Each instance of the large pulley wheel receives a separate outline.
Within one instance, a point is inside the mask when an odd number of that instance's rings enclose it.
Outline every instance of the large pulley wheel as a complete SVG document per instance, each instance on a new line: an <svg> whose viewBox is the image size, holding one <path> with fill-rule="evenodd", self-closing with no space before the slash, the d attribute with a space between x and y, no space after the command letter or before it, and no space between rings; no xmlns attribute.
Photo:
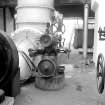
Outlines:
<svg viewBox="0 0 105 105"><path fill-rule="evenodd" d="M0 88L2 88L11 80L12 80L19 69L18 65L19 67L19 61L18 52L14 43L11 38L7 35L5 35L7 34L1 31L0 32Z"/></svg>
<svg viewBox="0 0 105 105"><path fill-rule="evenodd" d="M101 95L103 92L104 88L105 74L105 62L104 58L102 54L99 54L97 62L97 69L96 73L97 87L98 91Z"/></svg>
<svg viewBox="0 0 105 105"><path fill-rule="evenodd" d="M41 76L46 77L50 77L54 75L56 67L53 61L46 59L45 59L41 61L40 62L38 65L38 72Z"/></svg>

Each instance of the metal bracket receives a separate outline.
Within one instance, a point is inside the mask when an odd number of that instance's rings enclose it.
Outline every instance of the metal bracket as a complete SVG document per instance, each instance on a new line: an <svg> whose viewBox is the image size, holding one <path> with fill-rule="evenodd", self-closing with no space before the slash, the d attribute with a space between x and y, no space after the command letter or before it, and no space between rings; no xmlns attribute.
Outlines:
<svg viewBox="0 0 105 105"><path fill-rule="evenodd" d="M103 31L101 27L99 27L99 32L98 30L99 36L99 40L105 40L105 26Z"/></svg>

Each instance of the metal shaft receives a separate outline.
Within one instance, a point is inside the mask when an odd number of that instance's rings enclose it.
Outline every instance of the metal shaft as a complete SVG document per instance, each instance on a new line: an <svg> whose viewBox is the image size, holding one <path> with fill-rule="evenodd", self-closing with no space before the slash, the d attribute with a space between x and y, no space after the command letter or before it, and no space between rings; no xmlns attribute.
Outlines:
<svg viewBox="0 0 105 105"><path fill-rule="evenodd" d="M85 60L87 57L87 47L88 33L88 15L89 7L88 3L85 3L84 6L84 20L83 33L83 56Z"/></svg>

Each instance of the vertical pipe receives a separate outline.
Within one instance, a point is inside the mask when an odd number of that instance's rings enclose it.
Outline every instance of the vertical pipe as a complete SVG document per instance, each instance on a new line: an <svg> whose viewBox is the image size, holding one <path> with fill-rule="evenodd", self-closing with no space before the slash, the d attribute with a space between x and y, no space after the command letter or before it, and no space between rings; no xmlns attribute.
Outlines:
<svg viewBox="0 0 105 105"><path fill-rule="evenodd" d="M83 34L84 35L83 40L83 56L85 60L87 57L87 42L88 38L87 40L88 36L88 15L89 7L88 3L85 3L84 6L84 21Z"/></svg>
<svg viewBox="0 0 105 105"><path fill-rule="evenodd" d="M4 30L6 33L6 8L4 6L3 11L3 20Z"/></svg>
<svg viewBox="0 0 105 105"><path fill-rule="evenodd" d="M14 16L13 18L13 28L14 32L16 28L16 22Z"/></svg>

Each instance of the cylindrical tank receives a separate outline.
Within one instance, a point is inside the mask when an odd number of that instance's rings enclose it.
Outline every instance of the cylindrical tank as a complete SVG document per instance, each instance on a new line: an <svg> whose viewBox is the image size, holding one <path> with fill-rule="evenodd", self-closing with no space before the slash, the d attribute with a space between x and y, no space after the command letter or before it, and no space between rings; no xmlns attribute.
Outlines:
<svg viewBox="0 0 105 105"><path fill-rule="evenodd" d="M42 31L45 31L46 27L46 23L51 22L51 19L54 13L54 7L53 9L54 1L55 0L18 0L17 12L16 23L16 27L18 28L27 26L25 27L33 27L38 29Z"/></svg>
<svg viewBox="0 0 105 105"><path fill-rule="evenodd" d="M20 80L26 80L31 76L32 76L33 71L32 73L32 71L33 67L30 61L29 60L29 59L37 64L39 62L40 62L41 57L36 57L33 59L30 58L29 55L28 51L30 48L35 50L36 49L40 47L39 39L42 34L41 32L36 29L27 27L28 28L24 27L26 28L21 28L16 30L12 35L13 36L11 36L15 43L17 47L19 54L19 59L20 75ZM25 54L27 55L24 55Z"/></svg>

